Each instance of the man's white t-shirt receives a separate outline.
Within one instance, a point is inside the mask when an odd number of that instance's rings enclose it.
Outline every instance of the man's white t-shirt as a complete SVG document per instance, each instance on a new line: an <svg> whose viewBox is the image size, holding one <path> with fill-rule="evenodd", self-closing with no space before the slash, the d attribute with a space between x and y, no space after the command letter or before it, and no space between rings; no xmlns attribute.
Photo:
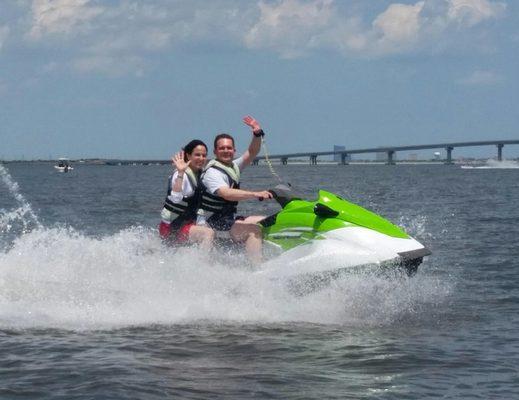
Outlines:
<svg viewBox="0 0 519 400"><path fill-rule="evenodd" d="M218 189L222 187L230 187L231 183L228 175L219 170L215 168L209 168L203 175L203 183L210 194L215 194ZM245 168L243 156L242 156L232 161L238 166L240 172Z"/></svg>

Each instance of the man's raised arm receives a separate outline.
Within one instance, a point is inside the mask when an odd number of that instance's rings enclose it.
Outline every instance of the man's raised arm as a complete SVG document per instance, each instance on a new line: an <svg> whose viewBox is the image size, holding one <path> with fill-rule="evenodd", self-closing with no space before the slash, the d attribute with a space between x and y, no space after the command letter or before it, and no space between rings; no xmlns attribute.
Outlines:
<svg viewBox="0 0 519 400"><path fill-rule="evenodd" d="M246 166L252 163L260 151L261 147L261 139L264 133L260 126L259 122L250 116L243 117L243 122L251 128L253 136L248 148L242 156L243 160L243 166Z"/></svg>

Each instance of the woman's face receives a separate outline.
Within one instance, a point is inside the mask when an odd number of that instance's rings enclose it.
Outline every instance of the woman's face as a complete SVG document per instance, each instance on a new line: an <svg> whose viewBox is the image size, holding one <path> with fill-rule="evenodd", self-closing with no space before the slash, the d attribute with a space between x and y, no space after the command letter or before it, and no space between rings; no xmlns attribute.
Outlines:
<svg viewBox="0 0 519 400"><path fill-rule="evenodd" d="M191 154L187 154L187 158L191 161L190 166L190 167L193 171L197 171L201 169L205 166L207 155L207 151L205 147L201 145L197 145L193 150Z"/></svg>

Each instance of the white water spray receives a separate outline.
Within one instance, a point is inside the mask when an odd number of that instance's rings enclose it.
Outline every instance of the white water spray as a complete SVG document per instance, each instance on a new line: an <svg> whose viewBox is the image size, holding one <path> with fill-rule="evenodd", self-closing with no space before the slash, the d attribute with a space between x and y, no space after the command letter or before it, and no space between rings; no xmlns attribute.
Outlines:
<svg viewBox="0 0 519 400"><path fill-rule="evenodd" d="M22 222L24 230L25 232L32 221L38 228L42 227L35 213L34 213L30 204L25 198L20 191L17 183L13 181L7 169L0 163L0 179L20 206L16 209L11 211L0 209L0 232L8 231L11 229L13 220L18 220Z"/></svg>
<svg viewBox="0 0 519 400"><path fill-rule="evenodd" d="M515 161L511 160L504 160L500 161L491 159L487 161L487 165L492 168L501 169L515 169L519 168L519 163Z"/></svg>
<svg viewBox="0 0 519 400"><path fill-rule="evenodd" d="M306 322L324 324L359 325L375 326L391 324L401 318L415 315L417 311L448 297L451 288L434 277L420 276L397 279L358 275L345 276L318 290L302 294L294 292L287 281L257 274L243 265L229 266L225 258L211 259L194 248L173 249L163 246L155 232L147 228L134 228L101 238L87 237L71 229L47 228L32 231L19 237L8 251L0 254L0 327L53 327L71 329L101 329L136 325L197 323L201 321L240 323L273 323Z"/></svg>

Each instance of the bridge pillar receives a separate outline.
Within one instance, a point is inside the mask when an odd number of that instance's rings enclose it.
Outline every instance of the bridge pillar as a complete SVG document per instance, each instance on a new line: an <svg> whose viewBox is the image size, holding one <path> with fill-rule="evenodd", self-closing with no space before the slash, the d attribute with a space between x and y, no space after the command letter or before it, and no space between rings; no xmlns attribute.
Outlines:
<svg viewBox="0 0 519 400"><path fill-rule="evenodd" d="M387 165L395 165L394 159L393 159L395 151L393 150L389 150L387 153Z"/></svg>
<svg viewBox="0 0 519 400"><path fill-rule="evenodd" d="M447 155L446 159L445 164L452 164L452 153L453 147L449 146L450 147L446 147L445 149L447 153Z"/></svg>
<svg viewBox="0 0 519 400"><path fill-rule="evenodd" d="M317 165L317 155L313 154L310 157L310 164L313 165Z"/></svg>
<svg viewBox="0 0 519 400"><path fill-rule="evenodd" d="M341 153L341 165L348 165L349 163L347 162L348 154L346 153Z"/></svg>
<svg viewBox="0 0 519 400"><path fill-rule="evenodd" d="M497 159L499 160L497 161L502 161L502 150L504 146L503 144L497 144L498 154Z"/></svg>
<svg viewBox="0 0 519 400"><path fill-rule="evenodd" d="M288 161L288 157L282 157L281 160L282 165L287 165Z"/></svg>

